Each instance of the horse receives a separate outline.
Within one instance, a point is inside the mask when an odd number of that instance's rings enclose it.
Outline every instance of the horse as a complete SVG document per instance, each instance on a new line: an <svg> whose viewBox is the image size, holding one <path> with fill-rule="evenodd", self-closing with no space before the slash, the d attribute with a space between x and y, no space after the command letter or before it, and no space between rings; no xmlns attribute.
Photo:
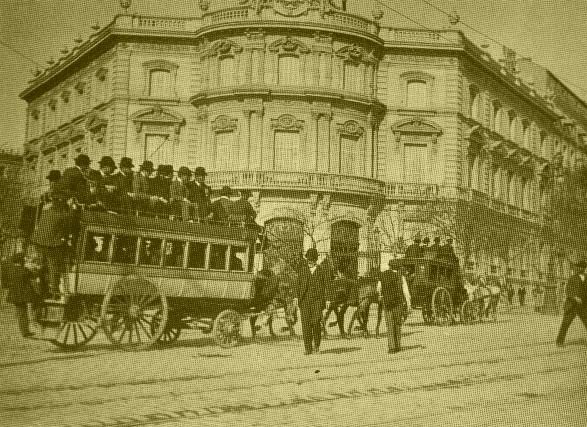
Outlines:
<svg viewBox="0 0 587 427"><path fill-rule="evenodd" d="M477 302L476 318L480 320L492 318L495 320L496 316L497 307L500 298L501 288L497 285L493 283L487 284L483 277L478 277L475 284L474 284L465 279L464 285L469 301Z"/></svg>

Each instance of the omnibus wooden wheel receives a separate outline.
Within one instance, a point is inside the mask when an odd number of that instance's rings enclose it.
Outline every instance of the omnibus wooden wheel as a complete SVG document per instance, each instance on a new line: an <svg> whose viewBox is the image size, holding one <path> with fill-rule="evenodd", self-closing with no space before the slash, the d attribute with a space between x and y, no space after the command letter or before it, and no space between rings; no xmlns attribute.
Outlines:
<svg viewBox="0 0 587 427"><path fill-rule="evenodd" d="M173 325L169 318L167 324L163 332L159 338L158 343L166 345L175 342L179 337L181 333L181 327ZM153 319L153 321L151 324L151 330L154 334L159 326L161 319L161 312L158 311Z"/></svg>
<svg viewBox="0 0 587 427"><path fill-rule="evenodd" d="M165 330L168 316L168 307L166 298L154 284L143 278L136 276L128 276L118 281L108 289L102 305L101 318L105 333L110 342L116 346L125 350L142 350L150 347L157 342Z"/></svg>
<svg viewBox="0 0 587 427"><path fill-rule="evenodd" d="M64 321L60 326L55 338L51 342L55 345L63 349L74 349L88 343L95 335L98 329L99 313L94 306L83 300L77 301L73 300L68 303L69 304L65 309L65 317Z"/></svg>
<svg viewBox="0 0 587 427"><path fill-rule="evenodd" d="M450 294L446 288L442 287L437 287L434 291L432 297L432 311L433 319L436 325L443 326L451 324L453 320L452 316L453 310L452 299Z"/></svg>
<svg viewBox="0 0 587 427"><path fill-rule="evenodd" d="M477 319L476 320L477 309L473 301L466 301L462 304L460 312L461 320L463 324L470 324L474 323Z"/></svg>
<svg viewBox="0 0 587 427"><path fill-rule="evenodd" d="M215 318L212 331L214 340L220 347L227 348L233 347L240 341L241 316L235 311L231 309L228 309L223 311Z"/></svg>

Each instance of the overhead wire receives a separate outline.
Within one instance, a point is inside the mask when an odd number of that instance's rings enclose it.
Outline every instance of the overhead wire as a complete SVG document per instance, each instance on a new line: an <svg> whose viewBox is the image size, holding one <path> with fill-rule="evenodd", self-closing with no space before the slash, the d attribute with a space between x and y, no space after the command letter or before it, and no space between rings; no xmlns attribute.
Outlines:
<svg viewBox="0 0 587 427"><path fill-rule="evenodd" d="M20 51L12 46L1 39L0 40L0 44L14 53L39 67L43 66L38 62Z"/></svg>

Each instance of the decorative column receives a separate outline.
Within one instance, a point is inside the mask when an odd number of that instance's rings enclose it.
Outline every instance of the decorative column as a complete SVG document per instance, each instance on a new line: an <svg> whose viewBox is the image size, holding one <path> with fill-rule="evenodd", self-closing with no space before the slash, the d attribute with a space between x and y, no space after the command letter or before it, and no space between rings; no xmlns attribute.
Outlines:
<svg viewBox="0 0 587 427"><path fill-rule="evenodd" d="M317 111L311 111L311 119L309 123L309 138L310 142L306 146L305 158L308 159L307 166L307 171L318 171L319 145L319 122L321 113Z"/></svg>
<svg viewBox="0 0 587 427"><path fill-rule="evenodd" d="M249 137L250 141L249 156L249 166L251 170L261 170L263 164L262 160L263 152L263 109L255 109L250 111L250 133Z"/></svg>
<svg viewBox="0 0 587 427"><path fill-rule="evenodd" d="M240 149L239 151L240 157L238 161L239 167L242 170L250 170L250 144L251 122L251 118L252 110L245 108L243 111L243 122L241 127L240 138Z"/></svg>

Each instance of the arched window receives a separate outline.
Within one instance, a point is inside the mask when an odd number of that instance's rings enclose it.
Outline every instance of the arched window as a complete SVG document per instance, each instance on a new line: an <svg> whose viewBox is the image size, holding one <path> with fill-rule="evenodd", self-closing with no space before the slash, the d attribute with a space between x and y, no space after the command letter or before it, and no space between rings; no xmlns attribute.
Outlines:
<svg viewBox="0 0 587 427"><path fill-rule="evenodd" d="M300 59L298 56L290 55L281 55L278 59L278 84L286 86L293 86L302 84L301 79L301 74Z"/></svg>
<svg viewBox="0 0 587 427"><path fill-rule="evenodd" d="M472 84L469 89L470 101L470 108L469 113L471 117L476 120L480 121L482 117L481 106L481 95L478 88Z"/></svg>
<svg viewBox="0 0 587 427"><path fill-rule="evenodd" d="M408 80L407 85L406 100L407 108L414 109L427 109L429 104L428 95L428 86L426 81L422 80Z"/></svg>
<svg viewBox="0 0 587 427"><path fill-rule="evenodd" d="M495 99L492 103L492 129L496 132L500 133L502 128L502 110L501 112L502 107L500 102L496 100Z"/></svg>
<svg viewBox="0 0 587 427"><path fill-rule="evenodd" d="M334 262L338 266L344 266L349 274L353 276L357 274L358 266L359 234L360 227L357 223L350 221L339 221L332 224L331 231L331 243L330 241L331 252Z"/></svg>
<svg viewBox="0 0 587 427"><path fill-rule="evenodd" d="M149 77L149 96L159 98L164 98L169 96L171 91L171 84L170 71L162 69L154 69L150 70Z"/></svg>

